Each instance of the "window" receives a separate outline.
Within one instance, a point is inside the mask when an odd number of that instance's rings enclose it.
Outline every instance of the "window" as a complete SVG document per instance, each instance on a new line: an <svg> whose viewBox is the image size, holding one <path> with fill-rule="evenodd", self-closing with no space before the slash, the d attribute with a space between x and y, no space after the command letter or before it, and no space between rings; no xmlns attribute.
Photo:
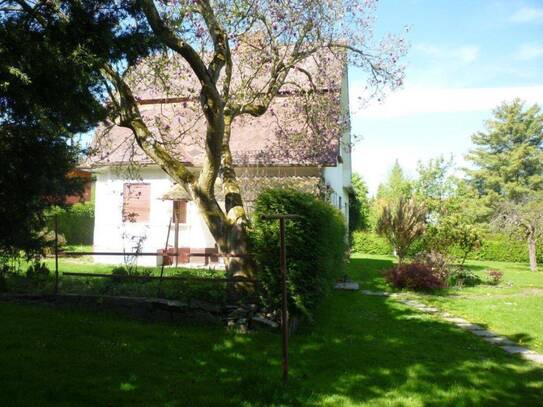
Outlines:
<svg viewBox="0 0 543 407"><path fill-rule="evenodd" d="M343 197L339 196L338 208L341 210L342 210L342 205L343 207L342 202L342 198Z"/></svg>
<svg viewBox="0 0 543 407"><path fill-rule="evenodd" d="M129 183L124 184L123 193L123 222L141 223L149 221L150 209L150 184L146 183Z"/></svg>
<svg viewBox="0 0 543 407"><path fill-rule="evenodd" d="M174 201L173 204L174 222L177 222L181 224L186 224L187 222L187 201L185 200L181 200L177 201Z"/></svg>

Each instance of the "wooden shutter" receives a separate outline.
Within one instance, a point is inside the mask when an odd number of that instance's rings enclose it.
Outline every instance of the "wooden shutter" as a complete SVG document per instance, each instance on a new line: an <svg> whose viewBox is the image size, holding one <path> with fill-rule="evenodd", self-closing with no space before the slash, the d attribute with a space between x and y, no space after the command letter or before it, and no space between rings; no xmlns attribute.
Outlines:
<svg viewBox="0 0 543 407"><path fill-rule="evenodd" d="M174 214L176 218L178 223L185 224L187 223L187 201L185 200L181 200L179 201L174 201Z"/></svg>
<svg viewBox="0 0 543 407"><path fill-rule="evenodd" d="M134 222L141 223L149 221L150 209L150 184L146 183L129 183L124 184L123 195L124 200L123 203L123 222Z"/></svg>

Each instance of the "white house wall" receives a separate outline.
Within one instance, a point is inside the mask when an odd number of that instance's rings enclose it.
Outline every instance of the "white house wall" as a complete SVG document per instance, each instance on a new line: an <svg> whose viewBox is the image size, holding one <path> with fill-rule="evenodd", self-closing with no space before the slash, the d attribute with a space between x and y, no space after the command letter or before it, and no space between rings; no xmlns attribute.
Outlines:
<svg viewBox="0 0 543 407"><path fill-rule="evenodd" d="M94 250L101 252L131 252L137 250L138 242L142 242L140 251L154 253L165 247L168 227L173 209L172 201L164 201L160 198L174 185L169 178L161 169L147 167L140 170L138 179L127 179L125 175L110 169L102 169L96 172ZM122 212L123 208L123 192L125 183L141 183L150 183L150 208L149 221L144 223L123 222ZM187 224L179 225L179 247L199 248L214 247L214 240L205 224L200 216L194 203L187 203ZM124 256L95 256L95 261L99 263L117 264L125 262ZM157 258L153 256L139 256L137 264L152 266L157 264ZM172 248L174 241L174 228L172 224L169 242Z"/></svg>
<svg viewBox="0 0 543 407"><path fill-rule="evenodd" d="M352 185L351 141L350 132L350 122L342 136L340 151L341 160L338 160L337 166L333 167L325 167L323 171L324 182L332 188L332 194L330 198L332 205L341 210L348 224L349 214L348 208L349 204L349 191ZM341 99L342 114L349 115L349 105L348 78L347 69L345 69L342 82Z"/></svg>

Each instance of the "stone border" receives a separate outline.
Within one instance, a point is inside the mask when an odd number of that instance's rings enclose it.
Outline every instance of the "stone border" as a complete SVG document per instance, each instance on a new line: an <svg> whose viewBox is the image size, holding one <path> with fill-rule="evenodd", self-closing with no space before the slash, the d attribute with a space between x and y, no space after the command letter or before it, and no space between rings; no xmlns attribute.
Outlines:
<svg viewBox="0 0 543 407"><path fill-rule="evenodd" d="M395 299L398 302L424 313L433 314L439 317L443 320L453 324L459 328L466 330L479 337L489 343L497 346L509 354L517 354L524 358L537 364L543 365L543 354L541 354L521 346L510 340L465 319L454 316L435 307L432 307L414 300L408 299L400 299L398 294L378 291L362 290L362 294L368 296L387 297Z"/></svg>

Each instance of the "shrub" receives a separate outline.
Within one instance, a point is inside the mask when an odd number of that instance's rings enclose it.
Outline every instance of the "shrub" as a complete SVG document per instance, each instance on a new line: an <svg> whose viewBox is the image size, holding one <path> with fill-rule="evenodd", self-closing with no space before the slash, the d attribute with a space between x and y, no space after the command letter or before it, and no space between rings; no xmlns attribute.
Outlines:
<svg viewBox="0 0 543 407"><path fill-rule="evenodd" d="M261 283L260 298L264 306L272 310L278 310L280 306L279 229L278 220L266 220L261 215L278 214L299 214L302 218L286 221L286 242L289 300L289 311L294 315L311 318L315 309L321 301L335 279L343 273L345 264L347 246L345 220L340 211L312 195L291 189L270 189L260 194L255 203L251 241L252 248L259 270L258 277Z"/></svg>
<svg viewBox="0 0 543 407"><path fill-rule="evenodd" d="M491 284L496 285L500 283L503 276L503 272L493 269L489 269L485 271L487 272L486 273L489 278L490 285Z"/></svg>
<svg viewBox="0 0 543 407"><path fill-rule="evenodd" d="M49 278L50 272L49 268L44 263L36 262L28 267L26 271L26 275L27 279L41 282L45 281Z"/></svg>
<svg viewBox="0 0 543 407"><path fill-rule="evenodd" d="M449 286L458 286L460 287L465 286L474 286L482 283L481 278L476 274L470 270L462 267L458 267L453 269L449 277Z"/></svg>
<svg viewBox="0 0 543 407"><path fill-rule="evenodd" d="M433 269L429 264L412 263L399 265L385 271L384 274L385 279L395 288L405 288L415 290L431 290L445 288L446 286L446 280L442 274L438 271Z"/></svg>
<svg viewBox="0 0 543 407"><path fill-rule="evenodd" d="M393 255L393 250L390 244L386 239L380 236L373 232L368 232L354 231L352 237L351 248L353 252L377 255Z"/></svg>
<svg viewBox="0 0 543 407"><path fill-rule="evenodd" d="M90 203L77 203L65 209L56 208L51 212L48 224L49 230L54 230L54 216L57 216L58 222L58 232L65 237L67 244L74 245L76 244L89 245L93 243L94 224L94 205Z"/></svg>

